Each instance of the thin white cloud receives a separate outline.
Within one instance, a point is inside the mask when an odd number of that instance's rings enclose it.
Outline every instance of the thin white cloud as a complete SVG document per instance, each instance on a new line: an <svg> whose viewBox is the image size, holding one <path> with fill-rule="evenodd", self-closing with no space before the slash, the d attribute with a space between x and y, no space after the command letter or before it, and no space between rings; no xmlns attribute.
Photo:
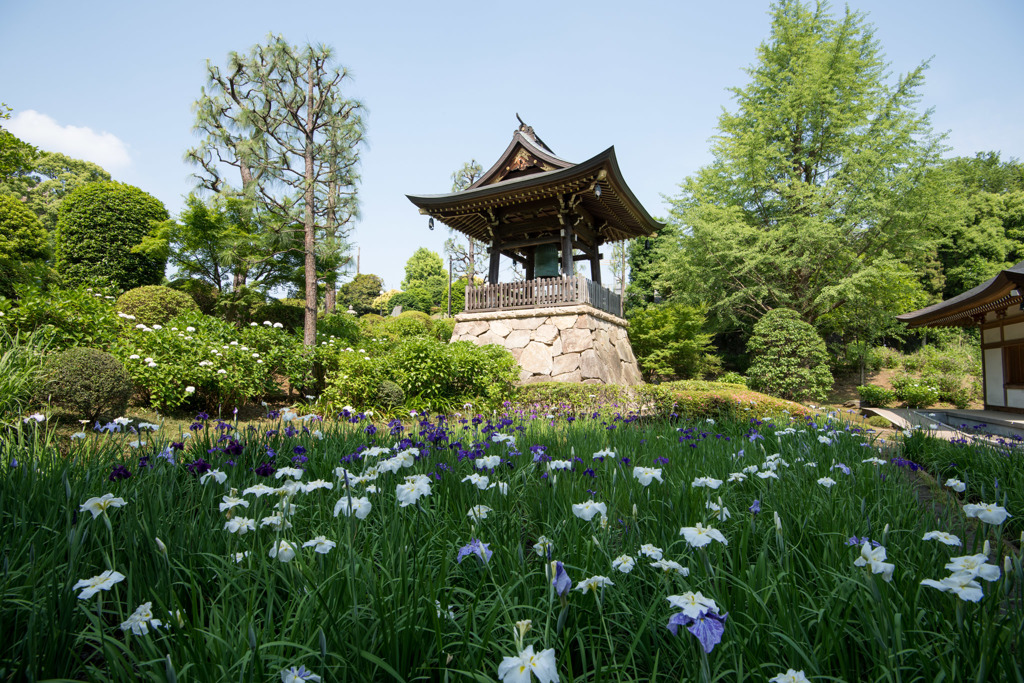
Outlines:
<svg viewBox="0 0 1024 683"><path fill-rule="evenodd" d="M116 136L107 132L97 132L89 128L70 125L63 126L47 115L31 110L23 110L10 119L5 127L17 137L46 151L59 152L72 157L94 162L109 171L123 169L130 165L131 161L126 144Z"/></svg>

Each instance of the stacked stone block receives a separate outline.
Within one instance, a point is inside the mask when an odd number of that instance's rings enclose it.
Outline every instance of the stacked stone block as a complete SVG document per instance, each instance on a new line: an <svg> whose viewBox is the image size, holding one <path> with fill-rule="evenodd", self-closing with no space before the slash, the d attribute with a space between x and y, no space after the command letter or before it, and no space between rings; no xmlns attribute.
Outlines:
<svg viewBox="0 0 1024 683"><path fill-rule="evenodd" d="M496 344L507 348L520 365L520 383L552 381L592 384L633 385L643 382L628 338L626 321L585 304L581 305L479 313L464 313L457 315L451 341L470 341L479 345Z"/></svg>

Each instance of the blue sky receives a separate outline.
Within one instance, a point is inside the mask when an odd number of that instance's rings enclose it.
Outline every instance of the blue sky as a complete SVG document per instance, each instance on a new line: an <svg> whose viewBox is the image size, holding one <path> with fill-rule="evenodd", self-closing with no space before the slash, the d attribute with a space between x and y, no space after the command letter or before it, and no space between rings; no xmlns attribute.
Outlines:
<svg viewBox="0 0 1024 683"><path fill-rule="evenodd" d="M421 245L440 252L447 232L442 226L433 232L404 195L447 192L452 171L472 157L488 168L509 142L519 113L560 156L578 163L613 144L628 184L653 216L665 215L664 195L673 195L679 182L709 161L708 144L722 108L733 108L727 88L746 84L744 68L754 63L757 45L769 35L768 1L582 2L305 2L65 2L0 0L0 61L6 65L0 95L18 117L5 124L38 146L101 162L114 177L153 193L175 214L192 186L182 153L195 143L190 107L205 82L205 60L223 64L229 51L243 52L273 31L294 43L319 42L333 46L339 61L356 75L347 92L367 105L369 146L362 152L361 219L351 237L361 249L362 271L380 274L388 287L398 287L406 259ZM1024 43L1017 34L1024 23L1024 4L1016 0L862 0L849 6L868 13L895 75L931 58L920 106L934 108L934 130L947 132L952 155L998 150L1006 157L1024 158Z"/></svg>

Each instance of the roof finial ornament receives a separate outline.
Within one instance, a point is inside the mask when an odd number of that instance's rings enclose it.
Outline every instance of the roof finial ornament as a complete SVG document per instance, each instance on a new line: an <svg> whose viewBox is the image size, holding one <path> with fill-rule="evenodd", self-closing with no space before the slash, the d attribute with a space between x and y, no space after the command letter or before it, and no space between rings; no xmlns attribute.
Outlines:
<svg viewBox="0 0 1024 683"><path fill-rule="evenodd" d="M535 132L532 126L526 125L518 113L516 113L516 117L520 124L517 130L527 135L535 142L550 153L554 154L553 150L544 143Z"/></svg>

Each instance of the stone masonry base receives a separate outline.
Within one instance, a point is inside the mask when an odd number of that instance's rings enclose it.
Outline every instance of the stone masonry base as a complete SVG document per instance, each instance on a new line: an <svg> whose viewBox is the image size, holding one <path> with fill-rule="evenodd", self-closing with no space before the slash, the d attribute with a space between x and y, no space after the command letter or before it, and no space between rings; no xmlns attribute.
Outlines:
<svg viewBox="0 0 1024 683"><path fill-rule="evenodd" d="M610 384L633 385L643 383L628 337L626 321L585 304L579 305L491 312L458 314L451 341L470 341L478 345L497 344L507 348L520 365L520 383L552 381L592 384Z"/></svg>

